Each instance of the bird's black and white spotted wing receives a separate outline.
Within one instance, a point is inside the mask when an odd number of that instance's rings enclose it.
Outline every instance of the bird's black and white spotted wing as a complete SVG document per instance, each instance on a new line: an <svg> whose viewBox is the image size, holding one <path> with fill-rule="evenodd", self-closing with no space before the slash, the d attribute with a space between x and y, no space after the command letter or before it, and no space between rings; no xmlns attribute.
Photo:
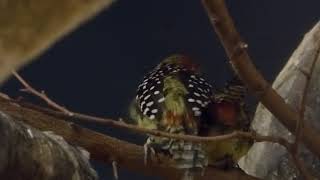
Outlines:
<svg viewBox="0 0 320 180"><path fill-rule="evenodd" d="M168 108L164 108L165 104L164 103L167 97L164 92L164 83L165 78L169 77L173 77L179 81L184 87L188 91L183 96L187 110L185 110L194 116L193 120L198 121L203 111L211 101L212 93L212 88L210 84L205 81L201 76L197 74L183 66L178 64L167 64L156 68L145 76L143 81L138 87L136 99L141 112L151 120L157 121L162 119L164 113L163 111ZM201 122L195 122L198 124Z"/></svg>

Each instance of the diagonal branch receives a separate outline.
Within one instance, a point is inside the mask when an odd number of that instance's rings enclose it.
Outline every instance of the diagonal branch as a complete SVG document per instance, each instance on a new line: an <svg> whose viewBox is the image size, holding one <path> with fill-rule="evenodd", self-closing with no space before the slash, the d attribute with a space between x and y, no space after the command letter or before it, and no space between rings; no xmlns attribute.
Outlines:
<svg viewBox="0 0 320 180"><path fill-rule="evenodd" d="M287 148L296 166L304 177L306 179L314 179L298 156L298 144L300 137L308 148L320 158L320 133L318 132L308 123L306 121L302 122L304 116L305 94L304 95L301 104L301 109L299 113L295 111L290 107L284 101L256 69L252 62L247 50L248 45L243 41L235 27L232 19L228 12L224 0L202 0L204 6L208 14L210 20L213 25L216 32L230 60L230 62L233 68L240 77L247 85L250 90L254 93L265 107L276 117L292 132L296 132L296 140L292 148ZM308 87L309 83L307 81L305 91ZM314 67L315 60L314 59L313 65Z"/></svg>
<svg viewBox="0 0 320 180"><path fill-rule="evenodd" d="M294 133L296 125L300 118L298 113L288 106L285 102L257 70L252 62L250 57L246 49L247 48L247 44L243 42L234 25L233 21L228 12L224 0L202 0L204 6L219 38L222 43L229 58L233 68L248 87L257 97L261 102L274 116L278 118L280 122L292 132ZM304 126L301 130L301 138L303 142L308 148L311 151L319 157L320 157L320 132L316 131L308 122L304 122Z"/></svg>

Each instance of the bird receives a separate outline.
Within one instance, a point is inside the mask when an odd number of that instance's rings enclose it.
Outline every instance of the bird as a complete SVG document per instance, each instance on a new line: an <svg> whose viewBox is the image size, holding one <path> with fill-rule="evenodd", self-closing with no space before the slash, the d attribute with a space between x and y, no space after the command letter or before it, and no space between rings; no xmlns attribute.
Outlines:
<svg viewBox="0 0 320 180"><path fill-rule="evenodd" d="M247 112L244 97L247 91L241 80L236 76L226 83L222 89L217 90L205 79L201 73L199 65L194 62L190 57L180 54L176 54L168 57L161 61L158 65L145 75L142 81L138 86L135 97L131 104L129 109L131 118L138 126L149 129L179 134L199 136L213 136L225 134L238 130L249 131L250 119ZM148 135L145 145L145 163L147 163L148 151L155 153L162 153L174 160L174 168L185 169L185 175L183 179L193 179L194 172L204 171L206 167L211 166L222 168L232 168L236 167L238 159L247 153L253 142L249 140L241 139L231 139L220 141L205 143L196 143L183 140Z"/></svg>
<svg viewBox="0 0 320 180"><path fill-rule="evenodd" d="M213 90L212 85L205 80L200 71L199 65L195 63L191 58L185 55L175 54L166 58L148 73L144 77L142 83L138 86L136 96L130 107L130 116L136 122L138 126L154 130L158 130L170 133L200 136L203 130L207 128L207 123L204 117L205 110L212 100L213 94ZM203 148L203 144L199 143L190 142L183 140L160 137L149 135L145 144L145 152L151 149L155 152L160 152L166 154L174 160L174 167L185 170L185 179L192 179L193 173L204 169L208 163L207 155Z"/></svg>
<svg viewBox="0 0 320 180"><path fill-rule="evenodd" d="M234 75L234 77L226 83L226 85L220 90L216 90L210 105L208 107L210 119L212 124L210 124L206 134L208 136L212 136L226 134L231 133L236 130L246 132L251 131L249 127L252 119L245 101L245 96L247 93L247 89L243 83L238 77L239 76ZM208 160L208 164L222 168L226 168L237 167L238 160L248 152L252 145L253 141L249 139L227 139L227 140L216 142L206 144L205 149L207 153Z"/></svg>

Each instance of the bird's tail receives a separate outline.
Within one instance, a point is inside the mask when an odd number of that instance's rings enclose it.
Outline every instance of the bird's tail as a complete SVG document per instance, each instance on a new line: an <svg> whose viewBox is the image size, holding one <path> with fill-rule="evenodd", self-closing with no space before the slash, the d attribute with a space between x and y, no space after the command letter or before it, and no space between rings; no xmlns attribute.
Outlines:
<svg viewBox="0 0 320 180"><path fill-rule="evenodd" d="M167 152L172 158L175 162L174 166L175 168L185 170L185 174L184 175L183 180L192 180L194 174L199 172L199 173L203 172L205 168L208 164L208 159L206 154L204 150L203 149L203 145L199 143L195 143L187 141L172 139L156 137L151 136L148 140L149 144L152 147L156 149L160 149L165 153Z"/></svg>
<svg viewBox="0 0 320 180"><path fill-rule="evenodd" d="M205 168L208 164L208 160L207 156L203 150L202 144L198 143L189 142L181 140L172 140L170 150L169 150L175 162L175 166L176 168L185 170L185 174L184 175L183 180L192 180L194 176L195 173L201 173Z"/></svg>
<svg viewBox="0 0 320 180"><path fill-rule="evenodd" d="M207 159L202 147L202 145L198 143L194 143L181 140L173 140L169 151L176 163L176 167L180 169L202 168L204 168L207 164Z"/></svg>

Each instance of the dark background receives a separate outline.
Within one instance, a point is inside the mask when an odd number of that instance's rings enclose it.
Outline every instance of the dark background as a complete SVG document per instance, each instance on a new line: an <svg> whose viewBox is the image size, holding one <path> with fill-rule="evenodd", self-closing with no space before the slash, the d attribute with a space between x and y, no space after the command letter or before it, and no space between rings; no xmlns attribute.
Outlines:
<svg viewBox="0 0 320 180"><path fill-rule="evenodd" d="M230 78L231 72L226 60L226 56L210 24L199 0L163 0L159 1L147 0L120 0L110 8L56 44L36 61L20 71L21 75L31 83L35 88L45 90L49 96L59 103L74 111L111 118L126 117L127 107L133 96L136 88L145 73L165 57L173 53L184 53L194 57L202 67L205 77L216 86L222 86L226 80ZM274 79L304 35L320 18L320 0L297 1L291 0L271 0L267 1L249 0L240 1L227 1L232 15L240 32L245 40L249 45L249 51L257 67L270 82ZM144 139L139 136L110 128L93 125L86 126L129 141L142 144ZM21 87L15 79L11 79L1 88L4 92L14 97L23 94L18 91ZM112 171L109 165L93 162L102 180L112 178ZM120 166L120 179L142 179L140 175L133 172L128 172Z"/></svg>

